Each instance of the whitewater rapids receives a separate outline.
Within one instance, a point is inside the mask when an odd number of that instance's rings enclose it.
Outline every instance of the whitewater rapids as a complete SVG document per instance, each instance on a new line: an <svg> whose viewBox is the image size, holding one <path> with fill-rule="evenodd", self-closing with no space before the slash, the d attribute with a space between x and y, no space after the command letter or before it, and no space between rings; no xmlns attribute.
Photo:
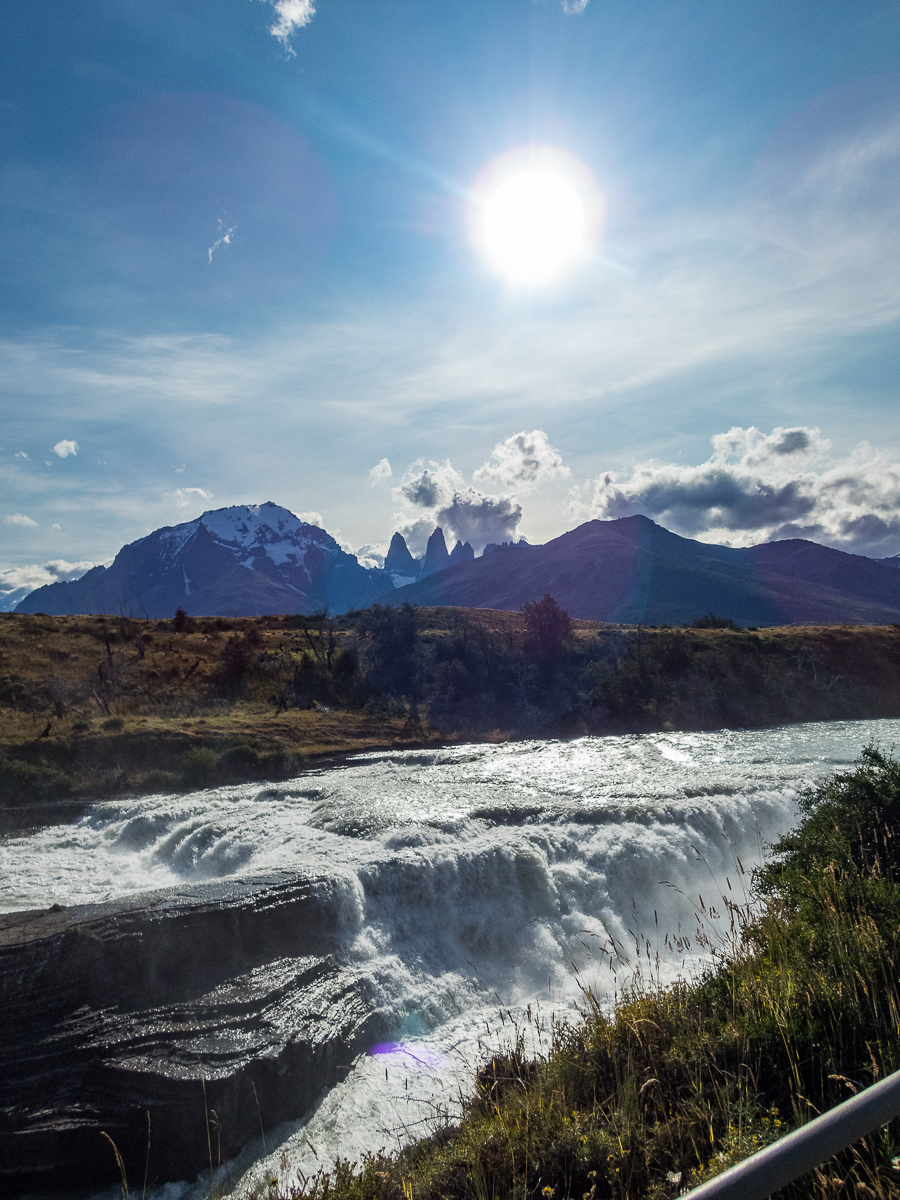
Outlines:
<svg viewBox="0 0 900 1200"><path fill-rule="evenodd" d="M439 1113L455 1111L460 1091L469 1091L475 1065L520 1029L540 1045L551 1019L572 1012L586 986L608 998L638 965L666 980L691 971L717 927L703 913L746 898L750 872L768 843L796 822L798 792L854 761L869 741L890 749L900 738L900 720L798 724L765 730L637 735L356 755L343 766L308 773L276 787L246 785L97 803L73 823L5 837L0 843L0 911L103 901L183 883L286 870L332 876L339 897L342 953L347 968L362 973L391 1036L362 1059L305 1121L270 1132L225 1171L230 1182L311 1172L335 1158L397 1146L426 1131ZM209 1172L199 1185L168 1185L156 1195L170 1200L209 1190Z"/></svg>

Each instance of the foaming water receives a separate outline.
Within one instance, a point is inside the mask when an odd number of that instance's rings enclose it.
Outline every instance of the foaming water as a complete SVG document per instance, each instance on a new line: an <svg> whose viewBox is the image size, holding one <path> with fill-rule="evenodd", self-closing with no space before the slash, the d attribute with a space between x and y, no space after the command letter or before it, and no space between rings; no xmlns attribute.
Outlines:
<svg viewBox="0 0 900 1200"><path fill-rule="evenodd" d="M344 962L366 978L367 994L391 1031L388 1044L361 1059L304 1124L287 1127L246 1152L231 1171L310 1172L334 1158L396 1145L426 1129L437 1111L452 1111L477 1062L511 1036L511 1021L539 1040L546 1027L527 1022L528 1004L546 1020L571 1011L586 985L607 996L641 953L664 981L685 972L697 953L697 896L741 899L763 846L795 822L798 791L855 760L868 741L891 747L900 737L900 720L796 725L766 730L589 738L355 756L343 767L307 774L275 789L249 785L96 804L76 822L0 841L0 910L98 901L182 883L282 870L333 876L340 896ZM169 1185L166 1197L191 1191Z"/></svg>

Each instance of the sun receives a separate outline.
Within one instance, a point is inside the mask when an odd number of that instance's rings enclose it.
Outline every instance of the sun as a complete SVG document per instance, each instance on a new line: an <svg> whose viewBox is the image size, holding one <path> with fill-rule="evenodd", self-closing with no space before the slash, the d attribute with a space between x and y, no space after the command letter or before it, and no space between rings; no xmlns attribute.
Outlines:
<svg viewBox="0 0 900 1200"><path fill-rule="evenodd" d="M474 244L489 268L514 286L532 288L558 282L573 272L590 254L602 217L602 198L590 172L581 162L564 152L547 147L529 146L506 153L488 165L475 180L470 195L470 231Z"/></svg>

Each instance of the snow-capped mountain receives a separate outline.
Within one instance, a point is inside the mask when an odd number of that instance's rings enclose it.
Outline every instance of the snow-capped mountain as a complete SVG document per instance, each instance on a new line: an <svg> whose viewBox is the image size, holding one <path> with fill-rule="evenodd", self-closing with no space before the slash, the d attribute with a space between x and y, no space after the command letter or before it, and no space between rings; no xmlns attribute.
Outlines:
<svg viewBox="0 0 900 1200"><path fill-rule="evenodd" d="M158 618L172 616L179 606L189 614L235 616L313 611L326 604L334 614L374 603L394 586L383 572L364 569L354 555L346 553L326 531L304 522L284 508L270 502L259 505L239 505L206 512L195 520L159 530L122 548L109 568L95 567L78 581L54 583L37 589L18 605L17 611L54 614L117 613Z"/></svg>

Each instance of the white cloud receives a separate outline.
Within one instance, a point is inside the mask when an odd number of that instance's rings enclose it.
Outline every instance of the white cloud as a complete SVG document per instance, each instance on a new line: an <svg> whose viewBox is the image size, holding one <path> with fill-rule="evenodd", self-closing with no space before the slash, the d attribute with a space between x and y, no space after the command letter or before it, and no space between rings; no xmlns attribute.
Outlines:
<svg viewBox="0 0 900 1200"><path fill-rule="evenodd" d="M489 542L499 542L513 539L522 515L521 507L511 495L488 495L465 483L464 479L448 460L441 463L419 459L407 470L400 485L391 491L399 506L395 520L413 555L423 553L428 537L436 526L440 526L451 549L456 540L469 541L477 553Z"/></svg>
<svg viewBox="0 0 900 1200"><path fill-rule="evenodd" d="M269 28L269 32L281 41L286 51L290 54L294 53L291 43L291 38L295 32L309 24L315 14L315 8L313 0L273 0L273 4L276 14L276 19Z"/></svg>
<svg viewBox="0 0 900 1200"><path fill-rule="evenodd" d="M397 501L404 501L415 509L437 509L442 507L452 499L454 492L465 487L464 479L447 458L442 464L431 460L426 467L424 459L419 459L408 468L400 485L392 490L392 494Z"/></svg>
<svg viewBox="0 0 900 1200"><path fill-rule="evenodd" d="M372 485L382 482L392 476L393 472L388 459L384 457L369 471L369 478Z"/></svg>
<svg viewBox="0 0 900 1200"><path fill-rule="evenodd" d="M4 523L8 525L27 527L36 527L39 523L26 515L21 513L16 513L4 517Z"/></svg>
<svg viewBox="0 0 900 1200"><path fill-rule="evenodd" d="M675 532L713 542L742 545L789 538L806 538L849 551L885 558L900 552L900 460L863 442L850 455L834 460L827 458L828 444L814 427L776 428L768 435L755 428L735 428L712 438L713 453L707 461L695 466L649 462L635 466L627 476L609 472L597 479L587 503L576 488L570 510L575 517L609 519L642 512Z"/></svg>
<svg viewBox="0 0 900 1200"><path fill-rule="evenodd" d="M52 447L53 450L59 457L64 459L70 455L74 456L78 454L79 447L77 442L73 440L61 440Z"/></svg>
<svg viewBox="0 0 900 1200"><path fill-rule="evenodd" d="M17 451L14 457L24 460L30 460L30 456L26 452L22 451Z"/></svg>
<svg viewBox="0 0 900 1200"><path fill-rule="evenodd" d="M303 522L325 529L325 523L321 514L316 511L312 510L294 514Z"/></svg>
<svg viewBox="0 0 900 1200"><path fill-rule="evenodd" d="M184 508L195 506L199 503L205 503L213 498L213 492L197 487L178 488L172 493L166 493L166 498L172 500L178 508Z"/></svg>
<svg viewBox="0 0 900 1200"><path fill-rule="evenodd" d="M516 540L518 526L522 517L522 509L513 496L493 496L482 493L471 487L453 494L452 500L436 513L437 523L452 536L448 539L451 546L456 539L470 542L477 554L489 542L499 542Z"/></svg>
<svg viewBox="0 0 900 1200"><path fill-rule="evenodd" d="M0 571L0 611L6 612L14 610L17 604L36 588L61 581L78 579L89 570L98 565L109 566L111 558L102 563L84 561L72 563L60 559L50 561L43 565L25 565Z"/></svg>
<svg viewBox="0 0 900 1200"><path fill-rule="evenodd" d="M567 15L576 15L582 13L587 6L588 0L562 0L562 7Z"/></svg>
<svg viewBox="0 0 900 1200"><path fill-rule="evenodd" d="M216 241L208 249L208 261L211 266L214 252L222 246L230 246L232 243L232 236L235 231L236 227L232 227L226 228L223 221L219 218L218 221L218 231L220 235Z"/></svg>
<svg viewBox="0 0 900 1200"><path fill-rule="evenodd" d="M382 569L384 564L384 559L387 552L387 547L383 544L366 544L353 551L361 565L367 569Z"/></svg>
<svg viewBox="0 0 900 1200"><path fill-rule="evenodd" d="M550 446L546 433L538 428L529 432L522 431L509 437L495 446L488 461L473 474L474 481L494 484L501 487L520 491L533 489L556 475L567 476L571 473L563 464L561 455Z"/></svg>
<svg viewBox="0 0 900 1200"><path fill-rule="evenodd" d="M45 564L44 569L57 581L70 581L79 578L88 571L99 565L108 566L112 562L111 558L99 562L93 561L69 562L63 559L50 560Z"/></svg>

